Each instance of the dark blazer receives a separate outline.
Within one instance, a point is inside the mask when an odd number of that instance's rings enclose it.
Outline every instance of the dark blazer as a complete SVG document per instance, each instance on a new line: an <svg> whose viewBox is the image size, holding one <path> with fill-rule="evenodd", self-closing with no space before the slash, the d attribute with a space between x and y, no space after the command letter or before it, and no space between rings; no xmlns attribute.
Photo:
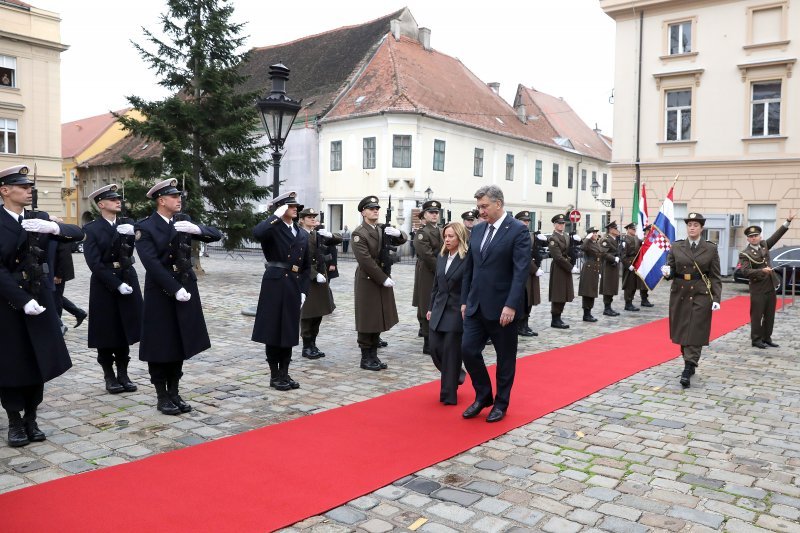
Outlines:
<svg viewBox="0 0 800 533"><path fill-rule="evenodd" d="M291 347L299 343L299 331L301 294L308 294L310 281L311 257L308 244L308 232L293 224L296 236L280 218L272 214L268 219L258 224L253 231L254 238L260 242L263 254L268 263L262 278L259 300L251 340L272 346ZM283 263L295 268L288 269L283 266L269 266L269 263Z"/></svg>
<svg viewBox="0 0 800 533"><path fill-rule="evenodd" d="M506 214L500 227L496 232L484 253L480 251L481 242L487 230L487 222L482 222L474 226L470 237L469 250L465 262L461 298L461 304L466 304L466 316L472 316L480 310L483 317L488 320L499 320L503 307L507 306L515 309L518 318L524 315L524 295L531 254L531 243L527 226L521 222Z"/></svg>
<svg viewBox="0 0 800 533"><path fill-rule="evenodd" d="M17 387L41 384L66 372L72 365L60 328L60 321L57 315L53 292L43 285L39 294L35 297L25 289L22 280L22 264L17 261L24 254L28 244L28 234L19 223L0 206L0 322L2 329L0 348L0 387ZM77 226L59 223L60 235L40 234L40 244L43 250L49 250L49 241L70 242L81 241L84 232ZM23 308L32 298L47 309L39 315L31 316L25 314ZM49 220L48 213L26 211L25 218L37 218Z"/></svg>
<svg viewBox="0 0 800 533"><path fill-rule="evenodd" d="M146 271L141 339L138 357L143 361L164 363L188 359L210 347L210 341L205 323L195 273L190 270L185 281L180 281L180 274L174 270L175 254L181 235L157 213L135 224L136 249ZM201 235L191 235L192 239L208 243L220 240L223 236L217 229L199 224ZM182 288L191 294L189 302L178 302L175 298L175 293Z"/></svg>
<svg viewBox="0 0 800 533"><path fill-rule="evenodd" d="M116 231L116 224L112 226L102 217L85 225L84 258L91 272L89 300L89 312L91 316L88 331L88 347L93 348L114 348L131 345L139 341L141 333L142 313L142 296L137 273L132 263L125 269L120 261L125 255L131 261L134 248L134 236L123 236ZM123 295L118 292L118 287L125 282L133 288L133 294ZM122 246L123 242L129 250L126 254Z"/></svg>
<svg viewBox="0 0 800 533"><path fill-rule="evenodd" d="M438 255L430 302L430 308L431 316L429 324L431 329L438 332L445 332L452 331L459 332L463 331L463 321L460 309L462 282L464 270L464 261L456 254L446 274L445 272L448 256Z"/></svg>

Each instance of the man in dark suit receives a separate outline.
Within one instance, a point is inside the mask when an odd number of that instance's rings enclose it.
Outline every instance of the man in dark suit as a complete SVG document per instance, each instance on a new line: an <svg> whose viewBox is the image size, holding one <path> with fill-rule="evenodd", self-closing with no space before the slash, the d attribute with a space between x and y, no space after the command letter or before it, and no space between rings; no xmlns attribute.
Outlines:
<svg viewBox="0 0 800 533"><path fill-rule="evenodd" d="M281 391L296 389L300 386L288 373L293 347L299 343L301 310L309 290L310 279L311 257L308 245L309 233L299 228L294 221L302 207L296 200L296 192L290 191L272 199L273 214L253 229L254 238L260 242L263 254L267 262L263 277L255 321L251 340L265 344L266 357L271 373L270 386Z"/></svg>
<svg viewBox="0 0 800 533"><path fill-rule="evenodd" d="M471 377L476 394L475 402L463 412L463 418L474 418L483 409L494 404L486 422L496 422L502 420L508 407L514 378L518 337L515 321L524 315L524 295L531 254L531 242L527 227L521 222L506 214L504 210L504 195L499 187L491 185L482 187L474 195L483 222L476 225L471 233L469 249L465 262L462 286L461 307L464 323L462 350L465 366ZM481 352L490 338L497 354L497 393L493 399L490 379Z"/></svg>
<svg viewBox="0 0 800 533"><path fill-rule="evenodd" d="M196 278L191 261L191 240L199 240L206 243L220 240L222 236L218 229L193 223L187 215L180 213L182 204L181 191L177 189L177 179L169 179L156 184L146 195L156 203L156 210L151 216L137 223L134 228L136 249L146 271L141 340L139 352L139 359L147 362L152 382L157 392L157 409L164 414L175 415L191 411L191 406L182 399L179 393L179 385L184 361L209 348L210 342L205 322Z"/></svg>
<svg viewBox="0 0 800 533"><path fill-rule="evenodd" d="M7 413L9 423L8 442L11 447L25 446L32 441L44 441L46 437L36 424L37 410L43 399L44 383L66 372L72 365L61 331L52 290L46 287L46 256L50 240L69 242L81 241L84 232L77 226L51 221L47 212L24 210L33 203L33 181L28 178L28 167L20 165L0 170L0 198L3 204L0 208L0 323L2 327L2 341L0 345L0 403Z"/></svg>
<svg viewBox="0 0 800 533"><path fill-rule="evenodd" d="M137 391L138 387L130 380L127 371L130 358L130 346L140 341L142 318L142 296L136 271L134 267L134 228L132 219L119 217L122 207L122 196L118 193L116 184L109 184L91 193L88 198L94 201L101 216L83 227L87 235L84 245L84 258L91 272L89 295L89 308L92 313L88 334L88 347L97 349L97 360L103 370L106 390L112 394ZM115 362L117 371L113 371Z"/></svg>

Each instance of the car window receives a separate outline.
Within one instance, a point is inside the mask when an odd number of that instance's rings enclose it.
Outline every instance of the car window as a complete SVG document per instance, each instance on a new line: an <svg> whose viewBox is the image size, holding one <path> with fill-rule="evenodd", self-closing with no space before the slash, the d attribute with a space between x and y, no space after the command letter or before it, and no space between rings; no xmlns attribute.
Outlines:
<svg viewBox="0 0 800 533"><path fill-rule="evenodd" d="M781 253L777 256L773 258L773 261L783 261L800 262L800 247L795 249L791 249Z"/></svg>

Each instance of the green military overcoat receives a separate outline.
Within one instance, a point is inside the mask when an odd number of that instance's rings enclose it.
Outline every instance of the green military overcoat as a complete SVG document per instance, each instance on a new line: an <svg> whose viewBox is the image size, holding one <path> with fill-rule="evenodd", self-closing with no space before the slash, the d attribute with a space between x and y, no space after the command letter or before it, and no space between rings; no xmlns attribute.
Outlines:
<svg viewBox="0 0 800 533"><path fill-rule="evenodd" d="M712 314L711 307L713 302L720 303L722 288L720 273L720 262L717 246L700 238L697 248L693 253L688 239L674 242L667 258L667 263L670 267L672 283L670 290L669 315L670 335L672 342L684 346L705 346L709 344ZM708 280L710 291L702 277L700 273Z"/></svg>
<svg viewBox="0 0 800 533"><path fill-rule="evenodd" d="M443 242L443 238L438 226L434 224L427 223L416 232L413 243L417 257L415 272L414 288L412 298L412 306L418 307L418 314L425 316L429 308L438 255L440 254Z"/></svg>
<svg viewBox="0 0 800 533"><path fill-rule="evenodd" d="M615 296L619 293L620 275L620 271L619 264L616 260L618 252L618 242L616 238L606 233L598 242L600 246L602 254L601 259L601 276L600 293L605 296Z"/></svg>
<svg viewBox="0 0 800 533"><path fill-rule="evenodd" d="M311 268L309 272L310 284L306 300L301 309L301 319L313 318L329 315L335 310L335 304L329 283L327 263L324 257L324 247L332 245L338 245L343 241L340 234L334 234L329 238L319 235L315 229L309 233L308 247L311 258ZM326 281L319 284L316 279L318 273L324 276Z"/></svg>
<svg viewBox="0 0 800 533"><path fill-rule="evenodd" d="M638 254L642 244L642 240L635 235L626 235L623 238L624 247L621 253L622 273L622 285L624 291L648 290L644 282L636 273L628 270L635 260Z"/></svg>
<svg viewBox="0 0 800 533"><path fill-rule="evenodd" d="M552 259L550 272L549 289L549 301L559 303L571 302L574 298L574 285L571 271L573 267L569 259L568 252L568 236L564 234L554 233L548 239L548 247L550 256Z"/></svg>
<svg viewBox="0 0 800 533"><path fill-rule="evenodd" d="M599 286L602 249L598 242L588 238L582 242L581 248L584 253L583 264L580 274L578 296L585 297L597 298L599 293Z"/></svg>
<svg viewBox="0 0 800 533"><path fill-rule="evenodd" d="M748 244L747 248L740 252L739 258L742 275L749 279L749 289L751 295L755 295L774 292L776 287L780 283L777 275L773 272L767 273L763 271L763 268L772 266L771 259L769 252L783 235L788 231L787 227L781 225L772 236L767 239L760 242L756 248Z"/></svg>

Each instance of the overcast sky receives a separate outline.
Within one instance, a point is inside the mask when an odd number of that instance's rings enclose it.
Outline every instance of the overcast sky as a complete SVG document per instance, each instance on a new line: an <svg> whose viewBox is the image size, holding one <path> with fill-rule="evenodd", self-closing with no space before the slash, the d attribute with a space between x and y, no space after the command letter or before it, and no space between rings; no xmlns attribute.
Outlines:
<svg viewBox="0 0 800 533"><path fill-rule="evenodd" d="M613 87L614 53L614 22L600 10L598 0L361 0L301 0L293 2L273 2L262 0L233 0L235 21L246 21L247 47L273 45L344 26L366 22L408 6L420 27L431 28L431 45L438 51L459 58L473 73L486 82L501 82L500 95L511 103L519 83L565 99L591 128L596 124L607 134L612 134L612 106L609 102ZM60 13L62 41L70 47L62 56L62 123L127 107L125 96L136 95L155 100L165 95L157 85L155 76L140 59L129 41L145 44L141 27L159 29L158 16L166 10L164 0L138 0L131 2L104 0L26 0L36 7ZM287 92L291 95L291 78Z"/></svg>

